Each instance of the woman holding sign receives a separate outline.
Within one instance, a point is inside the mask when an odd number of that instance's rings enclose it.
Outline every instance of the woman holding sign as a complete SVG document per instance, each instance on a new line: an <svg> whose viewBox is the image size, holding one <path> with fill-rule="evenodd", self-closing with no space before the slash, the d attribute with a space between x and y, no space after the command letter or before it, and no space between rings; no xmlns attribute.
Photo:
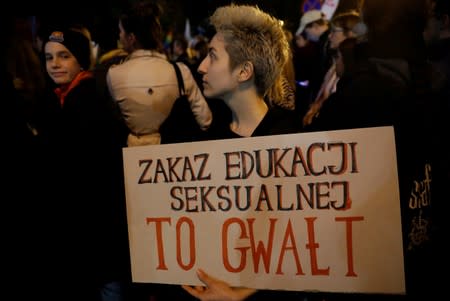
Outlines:
<svg viewBox="0 0 450 301"><path fill-rule="evenodd" d="M208 56L200 63L198 70L203 76L204 95L209 98L215 98L222 99L232 113L231 123L223 124L213 123L209 131L210 139L223 139L292 133L296 132L295 117L292 112L278 107L272 107L270 103L265 101L264 97L282 71L288 59L290 48L280 21L255 7L244 5L231 5L217 8L210 20L216 32L210 43ZM251 296L256 299L269 297L270 291L258 292L254 289L230 287L227 283L214 278L200 269L197 276L207 286L201 287L182 286L188 293L201 300L244 300ZM285 300L301 300L300 293L273 291L273 296L281 297Z"/></svg>

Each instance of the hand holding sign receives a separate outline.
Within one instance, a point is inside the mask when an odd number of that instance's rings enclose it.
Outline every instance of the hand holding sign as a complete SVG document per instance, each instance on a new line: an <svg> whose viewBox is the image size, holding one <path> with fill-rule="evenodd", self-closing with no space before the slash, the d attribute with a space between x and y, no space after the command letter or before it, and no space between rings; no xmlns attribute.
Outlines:
<svg viewBox="0 0 450 301"><path fill-rule="evenodd" d="M254 289L242 287L232 287L227 283L211 276L204 272L204 271L200 269L196 272L198 277L206 286L188 286L184 285L182 286L188 293L202 301L224 300L237 301L244 300L248 297L257 291Z"/></svg>

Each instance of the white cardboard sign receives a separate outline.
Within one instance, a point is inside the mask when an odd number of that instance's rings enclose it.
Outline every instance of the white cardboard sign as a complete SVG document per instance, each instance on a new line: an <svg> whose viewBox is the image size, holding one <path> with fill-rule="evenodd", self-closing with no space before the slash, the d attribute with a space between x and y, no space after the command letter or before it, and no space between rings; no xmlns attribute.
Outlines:
<svg viewBox="0 0 450 301"><path fill-rule="evenodd" d="M195 273L198 268L233 285L265 289L283 289L287 290L403 294L405 289L399 193L393 127L372 128L297 134L124 148L124 163L132 272L133 282L201 285Z"/></svg>

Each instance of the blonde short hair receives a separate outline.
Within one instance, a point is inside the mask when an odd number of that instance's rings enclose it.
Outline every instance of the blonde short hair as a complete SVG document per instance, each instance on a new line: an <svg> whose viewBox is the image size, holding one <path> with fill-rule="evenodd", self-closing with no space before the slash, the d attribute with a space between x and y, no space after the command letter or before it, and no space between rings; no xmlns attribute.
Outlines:
<svg viewBox="0 0 450 301"><path fill-rule="evenodd" d="M249 61L253 64L254 68L256 89L261 96L264 96L276 80L280 75L289 57L290 46L282 27L282 22L269 14L262 11L257 6L232 4L227 6L219 7L210 18L210 22L214 26L215 30L223 35L225 44L225 48L230 58L230 68L233 69L243 63Z"/></svg>

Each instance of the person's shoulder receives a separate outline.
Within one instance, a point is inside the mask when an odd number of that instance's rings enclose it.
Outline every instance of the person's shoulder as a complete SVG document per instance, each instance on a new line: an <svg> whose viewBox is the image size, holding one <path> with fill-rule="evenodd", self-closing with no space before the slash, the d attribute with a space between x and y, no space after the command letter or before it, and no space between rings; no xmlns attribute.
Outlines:
<svg viewBox="0 0 450 301"><path fill-rule="evenodd" d="M129 59L130 57L129 55L121 60L111 64L107 68L106 74L108 79L112 82L116 82L116 81L120 82L125 81L129 78L130 74L134 74L142 71L135 71L138 70L144 70L148 68L142 64L139 58L133 59Z"/></svg>
<svg viewBox="0 0 450 301"><path fill-rule="evenodd" d="M190 67L184 62L179 61L175 63L179 67L181 72L182 72L183 76L192 76L192 72Z"/></svg>
<svg viewBox="0 0 450 301"><path fill-rule="evenodd" d="M95 74L94 70L89 70L91 71L83 71L82 74L77 75L77 81L75 85L74 82L72 82L73 88L80 87L78 86L86 87L95 84L97 80L95 76Z"/></svg>
<svg viewBox="0 0 450 301"><path fill-rule="evenodd" d="M94 75L89 77L85 78L78 83L71 91L72 92L67 95L78 95L83 94L81 95L86 95L97 92L97 80Z"/></svg>
<svg viewBox="0 0 450 301"><path fill-rule="evenodd" d="M268 134L286 134L299 133L300 129L301 120L295 110L289 110L279 106L275 106L270 108L267 114L264 122L265 122L267 126L267 130Z"/></svg>
<svg viewBox="0 0 450 301"><path fill-rule="evenodd" d="M105 65L119 64L124 58L128 56L128 53L124 50L120 48L116 48L118 49L113 49L101 55L99 59L99 64L107 64Z"/></svg>
<svg viewBox="0 0 450 301"><path fill-rule="evenodd" d="M107 76L107 77L111 77L110 78L118 75L123 74L124 70L128 69L127 68L124 60L123 60L119 62L112 63L107 67L105 68Z"/></svg>
<svg viewBox="0 0 450 301"><path fill-rule="evenodd" d="M123 67L128 65L129 63L129 61L127 59L128 56L123 55L123 56L118 55L110 58L107 60L103 60L101 64L105 64L106 65L110 67L108 68L123 68Z"/></svg>

